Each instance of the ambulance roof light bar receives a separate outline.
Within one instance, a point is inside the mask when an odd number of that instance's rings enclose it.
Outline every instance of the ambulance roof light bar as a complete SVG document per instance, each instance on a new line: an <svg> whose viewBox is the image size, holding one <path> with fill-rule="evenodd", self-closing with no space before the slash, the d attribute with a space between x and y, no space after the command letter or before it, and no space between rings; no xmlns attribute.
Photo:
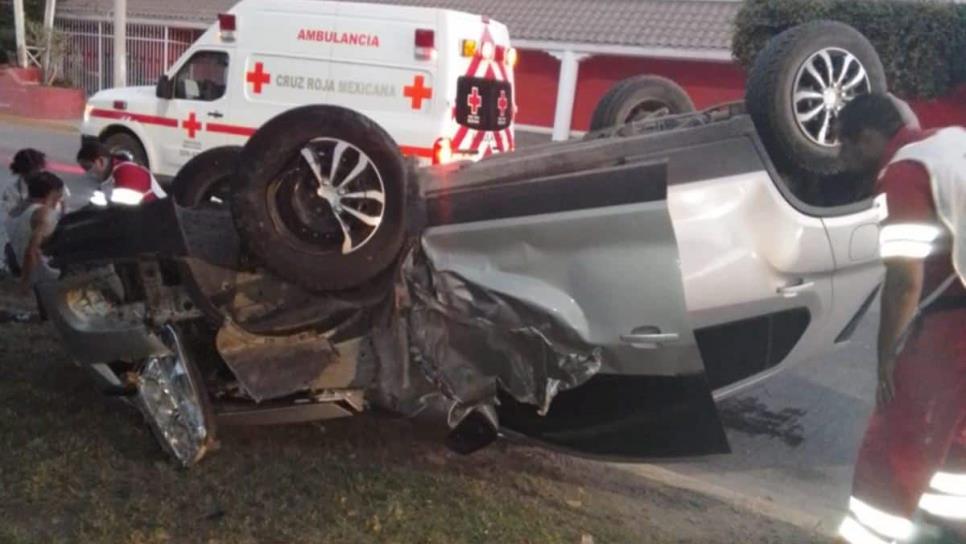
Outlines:
<svg viewBox="0 0 966 544"><path fill-rule="evenodd" d="M237 28L237 22L235 14L223 13L218 15L218 21L220 34L222 41L234 41L235 37L234 35Z"/></svg>

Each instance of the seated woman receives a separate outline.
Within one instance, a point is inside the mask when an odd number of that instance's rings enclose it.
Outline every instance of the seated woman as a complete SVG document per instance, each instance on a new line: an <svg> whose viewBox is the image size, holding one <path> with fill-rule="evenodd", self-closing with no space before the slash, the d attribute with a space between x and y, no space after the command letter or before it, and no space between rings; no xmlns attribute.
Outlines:
<svg viewBox="0 0 966 544"><path fill-rule="evenodd" d="M42 244L54 233L59 217L59 209L63 203L65 188L63 181L55 175L48 172L39 172L27 178L26 183L28 200L22 208L16 209L7 219L6 228L17 263L21 270L21 286L25 291L42 282L56 280L59 276L59 271L50 266L41 251Z"/></svg>
<svg viewBox="0 0 966 544"><path fill-rule="evenodd" d="M13 212L19 213L29 198L27 193L26 178L44 170L46 166L46 158L44 153L35 149L27 148L19 151L15 154L9 166L10 172L16 177L0 194L0 208L3 212L2 216L4 220ZM10 272L16 276L21 273L17 264L12 246L6 241L10 238L4 237L4 256L3 263Z"/></svg>

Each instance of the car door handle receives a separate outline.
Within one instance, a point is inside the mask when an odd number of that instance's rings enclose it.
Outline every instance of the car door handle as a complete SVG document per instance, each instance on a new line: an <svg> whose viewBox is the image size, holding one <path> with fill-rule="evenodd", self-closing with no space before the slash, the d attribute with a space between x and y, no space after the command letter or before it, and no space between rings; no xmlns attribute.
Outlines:
<svg viewBox="0 0 966 544"><path fill-rule="evenodd" d="M219 118L219 119L223 117L222 113L217 111L207 112L207 116L214 118Z"/></svg>
<svg viewBox="0 0 966 544"><path fill-rule="evenodd" d="M659 332L649 333L633 333L621 335L620 340L637 348L644 349L657 349L661 344L679 341L680 337L677 333L663 333Z"/></svg>
<svg viewBox="0 0 966 544"><path fill-rule="evenodd" d="M814 282L806 282L802 280L796 283L778 288L776 292L786 298L793 298L806 291L813 289L815 285Z"/></svg>

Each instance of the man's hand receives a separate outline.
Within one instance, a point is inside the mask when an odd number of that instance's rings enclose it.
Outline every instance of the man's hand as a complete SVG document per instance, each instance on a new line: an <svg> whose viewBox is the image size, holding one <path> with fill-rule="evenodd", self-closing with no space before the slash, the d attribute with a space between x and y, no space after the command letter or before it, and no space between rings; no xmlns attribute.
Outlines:
<svg viewBox="0 0 966 544"><path fill-rule="evenodd" d="M896 357L893 355L880 355L878 369L877 406L882 408L894 399L895 393L894 377L896 365Z"/></svg>
<svg viewBox="0 0 966 544"><path fill-rule="evenodd" d="M881 297L882 309L878 339L878 377L877 400L880 408L892 400L895 394L894 376L898 357L897 351L903 332L915 316L922 291L923 275L923 266L921 260L907 259L891 259L886 262L886 277Z"/></svg>

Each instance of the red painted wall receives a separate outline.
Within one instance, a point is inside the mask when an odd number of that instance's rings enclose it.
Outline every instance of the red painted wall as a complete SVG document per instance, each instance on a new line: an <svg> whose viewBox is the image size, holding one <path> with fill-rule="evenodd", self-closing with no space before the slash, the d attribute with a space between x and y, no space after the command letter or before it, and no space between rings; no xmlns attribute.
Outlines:
<svg viewBox="0 0 966 544"><path fill-rule="evenodd" d="M38 70L9 67L0 67L0 112L31 118L60 120L67 119L78 119L82 117L85 105L85 98L83 90L41 86L39 85L40 75Z"/></svg>
<svg viewBox="0 0 966 544"><path fill-rule="evenodd" d="M577 130L586 130L594 108L602 95L617 81L634 75L653 74L670 78L685 88L699 110L720 103L743 99L746 74L743 69L732 63L720 63L678 60L665 60L610 56L596 56L585 59L580 65L578 85L572 127ZM516 70L516 98L519 110L516 122L523 124L549 127L553 125L559 67L557 59L541 51L522 50ZM953 124L966 125L966 85L955 92L938 100L910 102L925 127L943 126Z"/></svg>

